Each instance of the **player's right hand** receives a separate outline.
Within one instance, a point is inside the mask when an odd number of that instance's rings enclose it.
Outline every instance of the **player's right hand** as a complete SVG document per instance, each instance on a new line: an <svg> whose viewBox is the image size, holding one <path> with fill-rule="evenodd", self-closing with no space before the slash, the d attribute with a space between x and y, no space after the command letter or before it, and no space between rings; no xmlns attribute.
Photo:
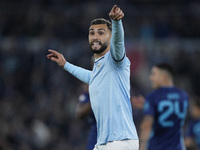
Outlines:
<svg viewBox="0 0 200 150"><path fill-rule="evenodd" d="M124 13L123 12L117 5L114 5L109 14L110 18L117 21L122 19L124 17Z"/></svg>
<svg viewBox="0 0 200 150"><path fill-rule="evenodd" d="M49 60L50 59L55 62L61 67L63 68L66 62L66 61L63 55L60 53L54 50L50 50L50 49L47 51L52 52L46 56Z"/></svg>

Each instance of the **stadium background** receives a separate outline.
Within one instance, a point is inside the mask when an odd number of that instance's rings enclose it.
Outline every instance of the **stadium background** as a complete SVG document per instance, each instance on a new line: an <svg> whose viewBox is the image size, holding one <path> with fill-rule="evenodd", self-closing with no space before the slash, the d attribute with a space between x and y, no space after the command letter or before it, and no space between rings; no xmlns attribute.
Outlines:
<svg viewBox="0 0 200 150"><path fill-rule="evenodd" d="M88 30L90 21L95 18L100 17L108 19L108 14L113 4L118 4L125 14L125 18L123 20L125 32L125 41L127 54L131 61L131 77L132 95L140 93L145 94L151 90L150 84L148 76L151 66L155 63L163 61L168 61L175 65L177 71L176 82L177 86L182 88L188 92L191 96L200 95L200 11L200 2L191 0L121 0L115 1L99 0L95 1L89 0L0 0L0 149L9 150L84 150L85 144L87 137L87 127L84 122L75 118L75 112L78 101L78 97L81 92L81 82L70 75L60 68L54 63L46 59L47 49L51 48L63 53L67 61L79 66L90 69L90 62L92 54L89 49L88 42Z"/></svg>

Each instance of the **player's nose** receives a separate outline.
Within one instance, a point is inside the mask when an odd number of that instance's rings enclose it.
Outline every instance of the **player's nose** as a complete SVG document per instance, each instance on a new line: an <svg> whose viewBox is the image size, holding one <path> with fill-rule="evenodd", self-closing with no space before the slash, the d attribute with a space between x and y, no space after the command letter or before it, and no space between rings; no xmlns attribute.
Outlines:
<svg viewBox="0 0 200 150"><path fill-rule="evenodd" d="M93 34L91 38L92 38L92 41L97 40L98 40L98 34Z"/></svg>

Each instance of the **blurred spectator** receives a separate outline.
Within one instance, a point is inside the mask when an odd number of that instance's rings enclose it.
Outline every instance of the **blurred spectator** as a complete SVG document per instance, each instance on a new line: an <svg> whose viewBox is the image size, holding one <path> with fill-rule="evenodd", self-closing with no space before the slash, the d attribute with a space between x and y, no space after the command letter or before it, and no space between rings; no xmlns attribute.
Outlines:
<svg viewBox="0 0 200 150"><path fill-rule="evenodd" d="M78 118L80 119L84 119L86 122L87 126L89 126L89 131L87 143L86 150L93 150L97 141L97 130L96 121L91 107L89 95L88 86L87 84L83 84L83 92L79 97L79 104L77 105L77 109L76 113Z"/></svg>
<svg viewBox="0 0 200 150"><path fill-rule="evenodd" d="M200 150L200 98L198 97L196 97L192 99L191 105L190 109L191 119L189 119L188 125L186 131L185 142L187 149L188 150Z"/></svg>

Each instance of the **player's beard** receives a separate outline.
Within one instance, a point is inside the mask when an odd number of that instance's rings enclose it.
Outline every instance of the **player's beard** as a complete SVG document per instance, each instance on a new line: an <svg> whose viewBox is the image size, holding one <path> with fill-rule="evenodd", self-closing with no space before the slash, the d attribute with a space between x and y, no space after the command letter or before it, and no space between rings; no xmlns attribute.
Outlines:
<svg viewBox="0 0 200 150"><path fill-rule="evenodd" d="M99 44L100 45L102 46L98 49L96 48L92 48L93 42L90 43L90 48L92 52L97 54L100 53L104 52L107 48L109 43L107 42L103 43L103 45L100 41Z"/></svg>

